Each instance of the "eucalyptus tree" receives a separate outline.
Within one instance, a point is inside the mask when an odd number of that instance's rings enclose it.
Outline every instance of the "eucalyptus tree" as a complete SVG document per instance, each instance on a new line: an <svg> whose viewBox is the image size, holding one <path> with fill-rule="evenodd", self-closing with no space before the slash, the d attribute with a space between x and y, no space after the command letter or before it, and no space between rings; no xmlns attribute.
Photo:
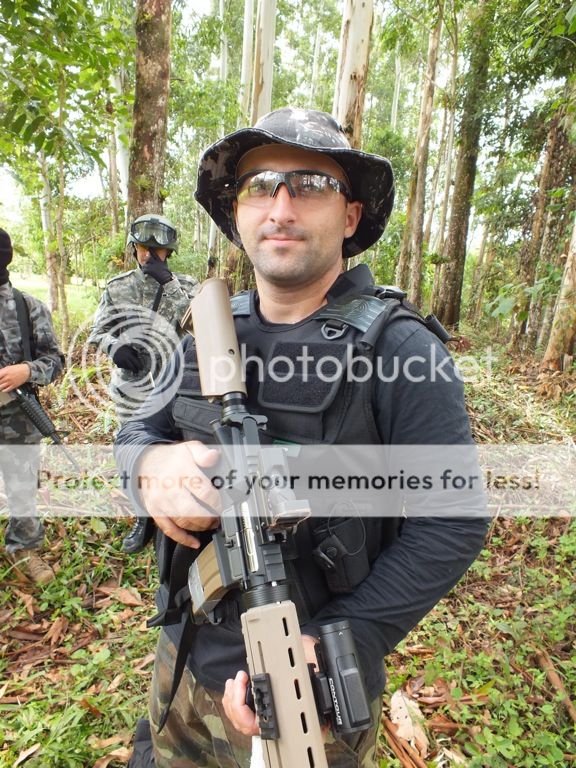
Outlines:
<svg viewBox="0 0 576 768"><path fill-rule="evenodd" d="M348 135L352 146L361 147L361 133L367 75L371 42L371 34L373 19L373 0L346 0L343 10L338 61L335 83L332 113L341 124Z"/></svg>
<svg viewBox="0 0 576 768"><path fill-rule="evenodd" d="M466 75L460 125L458 133L458 153L450 219L440 291L433 309L440 321L449 326L457 326L459 322L469 223L483 120L487 102L486 93L491 48L493 43L495 4L494 0L480 0L469 21L469 67Z"/></svg>
<svg viewBox="0 0 576 768"><path fill-rule="evenodd" d="M562 282L550 335L542 363L542 369L561 370L565 365L566 360L570 366L574 359L574 350L576 342L576 219L574 223L570 243L567 250L566 259Z"/></svg>
<svg viewBox="0 0 576 768"><path fill-rule="evenodd" d="M547 340L545 329L539 328L543 316L542 305L546 303L541 290L546 272L559 266L558 257L565 250L564 241L570 238L571 216L559 216L560 210L566 213L573 203L572 191L576 183L575 172L574 112L576 101L576 4L573 0L555 0L551 3L534 0L526 9L521 20L522 46L526 62L522 73L526 78L534 80L534 69L557 85L556 92L542 110L547 130L546 135L541 137L540 171L535 192L535 203L530 225L530 236L519 255L517 266L518 279L511 338L511 345L520 345L525 349L533 349L537 338L543 343Z"/></svg>
<svg viewBox="0 0 576 768"><path fill-rule="evenodd" d="M162 213L165 194L164 187L164 177L170 80L170 66L172 15L171 0L138 0L136 6L135 34L136 38L136 73L128 188L128 220L132 220L146 212Z"/></svg>
<svg viewBox="0 0 576 768"><path fill-rule="evenodd" d="M438 56L443 20L444 0L439 0L436 11L437 15L429 36L426 70L423 76L419 123L416 138L416 145L406 215L406 224L396 272L396 281L398 285L407 285L410 300L419 305L421 301L422 265L422 256L424 233L425 200L430 138Z"/></svg>

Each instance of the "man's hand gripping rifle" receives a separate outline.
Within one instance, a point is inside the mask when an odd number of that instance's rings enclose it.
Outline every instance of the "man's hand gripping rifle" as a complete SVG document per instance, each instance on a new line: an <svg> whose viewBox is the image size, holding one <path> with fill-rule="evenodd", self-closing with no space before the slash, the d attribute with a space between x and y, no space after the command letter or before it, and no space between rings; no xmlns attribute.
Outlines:
<svg viewBox="0 0 576 768"><path fill-rule="evenodd" d="M265 428L266 417L248 413L237 338L225 282L219 279L206 280L190 305L203 397L222 400L221 418L211 424L214 434L230 471L231 482L225 490L233 505L223 513L220 528L215 532L211 543L202 551L190 569L189 584L195 621L212 620L215 607L228 589L240 587L245 610L241 618L255 706L259 721L266 768L327 768L322 726L329 723L337 735L349 734L371 727L370 710L348 622L341 621L320 627L319 658L320 671L315 673L305 659L299 622L286 577L284 557L290 547L296 527L311 514L307 500L296 499L290 485L285 449L279 446L260 447L259 431Z"/></svg>

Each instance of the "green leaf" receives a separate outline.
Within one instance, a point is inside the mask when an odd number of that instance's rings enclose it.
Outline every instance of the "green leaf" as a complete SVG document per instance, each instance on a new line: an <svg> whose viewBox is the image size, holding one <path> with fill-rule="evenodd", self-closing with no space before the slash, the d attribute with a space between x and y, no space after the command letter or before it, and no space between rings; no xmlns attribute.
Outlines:
<svg viewBox="0 0 576 768"><path fill-rule="evenodd" d="M38 127L44 122L44 115L39 115L31 121L24 131L22 136L24 141L26 142L30 141L37 131Z"/></svg>
<svg viewBox="0 0 576 768"><path fill-rule="evenodd" d="M26 113L21 113L13 122L11 127L14 133L19 134L24 125L26 121Z"/></svg>
<svg viewBox="0 0 576 768"><path fill-rule="evenodd" d="M95 653L93 657L93 661L97 663L106 661L110 658L111 654L110 649L106 646Z"/></svg>
<svg viewBox="0 0 576 768"><path fill-rule="evenodd" d="M107 532L107 526L103 519L95 517L92 517L90 521L91 528L96 533L100 535L105 535Z"/></svg>
<svg viewBox="0 0 576 768"><path fill-rule="evenodd" d="M481 696L486 694L492 689L495 684L496 680L492 679L486 683L478 688L474 689L471 693L475 696Z"/></svg>

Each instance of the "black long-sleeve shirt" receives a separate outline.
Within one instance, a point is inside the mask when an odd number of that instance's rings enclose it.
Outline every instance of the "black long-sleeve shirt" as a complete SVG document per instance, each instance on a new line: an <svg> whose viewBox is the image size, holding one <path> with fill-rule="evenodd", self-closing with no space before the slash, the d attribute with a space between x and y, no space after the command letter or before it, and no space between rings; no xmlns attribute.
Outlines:
<svg viewBox="0 0 576 768"><path fill-rule="evenodd" d="M314 635L314 625L332 619L348 618L355 639L370 696L374 697L381 692L384 682L382 660L460 579L481 550L487 526L484 495L479 485L473 492L456 496L432 490L410 493L405 498L401 534L386 547L371 565L370 573L352 593L333 597L303 628ZM447 350L431 333L418 322L405 319L389 324L378 339L375 358L379 366L379 375L373 380L372 401L374 418L383 446L469 446L472 442L464 401L462 384ZM177 381L182 369L182 357L177 357L164 378L163 387L152 396L157 401L147 417L137 418L125 424L117 438L119 467L133 477L139 456L146 445L178 441L183 439L172 414L173 391L167 391L167 385ZM205 686L222 691L225 680L246 666L241 635L236 627L204 626L199 628L189 663L194 674ZM166 628L173 641L178 641L180 625ZM464 463L472 472L476 469L469 447ZM160 589L158 605L165 608L166 590ZM185 339L182 351L184 356L192 340ZM415 457L415 471L423 471Z"/></svg>

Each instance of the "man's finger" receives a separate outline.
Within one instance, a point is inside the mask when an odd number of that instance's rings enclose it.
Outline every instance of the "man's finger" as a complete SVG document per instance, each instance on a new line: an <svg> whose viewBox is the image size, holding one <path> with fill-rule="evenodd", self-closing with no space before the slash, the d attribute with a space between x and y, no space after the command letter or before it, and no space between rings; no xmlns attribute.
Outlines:
<svg viewBox="0 0 576 768"><path fill-rule="evenodd" d="M172 521L171 518L164 516L154 516L154 520L157 526L166 536L183 545L197 550L200 546L200 542L193 534L189 533Z"/></svg>

